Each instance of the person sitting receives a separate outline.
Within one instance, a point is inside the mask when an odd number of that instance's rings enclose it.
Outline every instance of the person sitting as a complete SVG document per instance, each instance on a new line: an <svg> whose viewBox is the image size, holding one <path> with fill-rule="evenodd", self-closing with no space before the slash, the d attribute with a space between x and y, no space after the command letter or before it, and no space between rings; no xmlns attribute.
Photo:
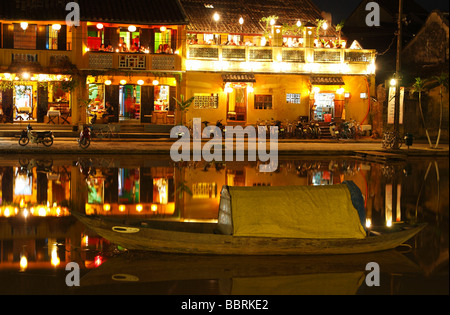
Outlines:
<svg viewBox="0 0 450 315"><path fill-rule="evenodd" d="M109 103L111 102L106 102L106 107L105 112L102 116L103 119L107 118L107 122L111 122L110 121L114 115L114 107Z"/></svg>
<svg viewBox="0 0 450 315"><path fill-rule="evenodd" d="M139 52L139 47L138 43L134 43L134 45L132 47L132 52Z"/></svg>
<svg viewBox="0 0 450 315"><path fill-rule="evenodd" d="M173 50L171 49L170 45L166 44L164 48L164 53L167 54L173 54Z"/></svg>
<svg viewBox="0 0 450 315"><path fill-rule="evenodd" d="M159 54L164 52L163 46L161 43L158 47L157 51L155 52Z"/></svg>

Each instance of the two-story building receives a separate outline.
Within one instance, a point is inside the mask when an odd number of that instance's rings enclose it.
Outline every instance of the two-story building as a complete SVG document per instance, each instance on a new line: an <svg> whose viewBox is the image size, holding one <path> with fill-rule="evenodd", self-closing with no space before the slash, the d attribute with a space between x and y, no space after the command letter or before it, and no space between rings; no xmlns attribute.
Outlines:
<svg viewBox="0 0 450 315"><path fill-rule="evenodd" d="M374 93L375 51L361 49L357 42L348 44L340 35L330 21L325 20L320 11L311 1L298 0L278 1L235 1L213 0L207 1L181 0L190 22L186 29L187 46L185 58L186 79L182 83L186 88L187 97L195 97L193 108L188 111L187 122L197 117L215 124L218 119L229 124L245 125L274 120L287 121L297 121L300 116L304 119L327 122L333 119L354 119L360 123L367 124L369 119L370 97Z"/></svg>
<svg viewBox="0 0 450 315"><path fill-rule="evenodd" d="M80 25L71 26L66 24L66 16L73 12L65 9L68 1L52 0L15 0L8 4L2 2L0 13L0 80L2 121L13 122L29 121L78 125L92 121L121 123L131 121L142 124L173 124L181 121L181 113L177 113L175 98L179 99L181 95L195 100L186 117L187 122L196 117L212 122L220 120L227 124L254 124L267 120L296 121L300 118L327 122L333 119L354 119L361 123L368 123L375 68L375 51L362 49L345 41L315 5L306 0L272 1L249 0L245 2L216 0L207 2L192 0L130 0L125 4L118 1L78 0ZM105 112L110 104L113 112Z"/></svg>
<svg viewBox="0 0 450 315"><path fill-rule="evenodd" d="M182 78L181 53L184 43L181 36L188 21L178 0L154 0L150 1L132 0L125 2L115 1L77 0L78 8L66 7L69 1L49 0L24 1L15 0L0 3L0 99L3 121L10 122L32 121L40 123L66 123L76 125L91 121L93 117L102 120L109 102L114 111L108 114L108 120L114 122L129 120L145 123L167 123L171 116L167 114L174 109L174 97L178 97ZM78 24L70 25L66 21L67 15ZM155 111L162 115L151 115Z"/></svg>

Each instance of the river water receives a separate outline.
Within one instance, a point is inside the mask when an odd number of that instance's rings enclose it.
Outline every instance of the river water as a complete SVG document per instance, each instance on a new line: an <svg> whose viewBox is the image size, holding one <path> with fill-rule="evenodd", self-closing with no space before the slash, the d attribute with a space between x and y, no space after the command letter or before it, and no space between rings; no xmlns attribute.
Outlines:
<svg viewBox="0 0 450 315"><path fill-rule="evenodd" d="M233 162L219 163L189 162L175 163L157 156L57 156L51 159L47 156L9 155L0 158L0 294L146 294L169 295L275 295L332 294L382 295L448 294L448 208L449 202L448 159L414 159L385 162L365 160L357 157L282 157L275 173L260 173L256 162ZM427 222L427 227L405 245L395 250L362 255L278 257L198 257L126 251L95 234L71 215L69 210L116 217L195 222L216 222L222 185L241 186L325 185L339 184L345 180L352 180L358 185L364 197L368 222L373 226L389 226L401 223ZM379 278L375 278L366 264L371 262L377 262L380 272ZM76 286L76 274L69 263L76 263L79 269L80 284ZM378 279L379 283L369 282Z"/></svg>

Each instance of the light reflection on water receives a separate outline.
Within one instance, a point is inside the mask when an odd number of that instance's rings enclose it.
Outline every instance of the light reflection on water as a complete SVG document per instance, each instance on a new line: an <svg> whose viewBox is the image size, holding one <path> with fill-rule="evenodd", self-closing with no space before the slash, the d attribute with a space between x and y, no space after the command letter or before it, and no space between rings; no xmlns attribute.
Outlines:
<svg viewBox="0 0 450 315"><path fill-rule="evenodd" d="M448 160L421 160L395 161L389 164L365 161L355 158L306 157L281 160L277 173L259 173L257 163L244 162L224 163L185 162L176 164L164 159L134 156L122 158L113 156L64 158L55 159L6 156L0 162L0 239L1 243L0 268L0 294L65 293L124 293L147 294L430 294L448 294ZM353 180L360 188L365 198L367 217L372 225L389 225L396 222L428 222L428 228L408 243L412 247L402 254L395 252L333 257L283 257L257 258L237 257L231 259L204 257L193 258L143 253L118 254L116 246L94 234L69 215L69 209L102 215L185 221L216 221L222 185L246 186L315 185L338 184L345 180ZM71 261L78 262L82 268L82 286L77 291L66 287L64 266ZM364 284L365 266L370 261L379 261L382 273L381 287L368 287ZM44 276L51 283L43 289L38 280Z"/></svg>

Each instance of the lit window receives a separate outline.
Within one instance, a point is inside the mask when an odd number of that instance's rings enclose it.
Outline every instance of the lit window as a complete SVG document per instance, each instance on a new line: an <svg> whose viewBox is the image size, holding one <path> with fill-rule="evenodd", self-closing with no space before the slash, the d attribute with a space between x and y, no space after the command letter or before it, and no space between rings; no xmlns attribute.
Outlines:
<svg viewBox="0 0 450 315"><path fill-rule="evenodd" d="M255 99L254 108L257 109L272 109L272 95L255 95Z"/></svg>
<svg viewBox="0 0 450 315"><path fill-rule="evenodd" d="M300 104L301 102L301 94L299 93L287 93L286 96L286 102L289 103L296 104Z"/></svg>

